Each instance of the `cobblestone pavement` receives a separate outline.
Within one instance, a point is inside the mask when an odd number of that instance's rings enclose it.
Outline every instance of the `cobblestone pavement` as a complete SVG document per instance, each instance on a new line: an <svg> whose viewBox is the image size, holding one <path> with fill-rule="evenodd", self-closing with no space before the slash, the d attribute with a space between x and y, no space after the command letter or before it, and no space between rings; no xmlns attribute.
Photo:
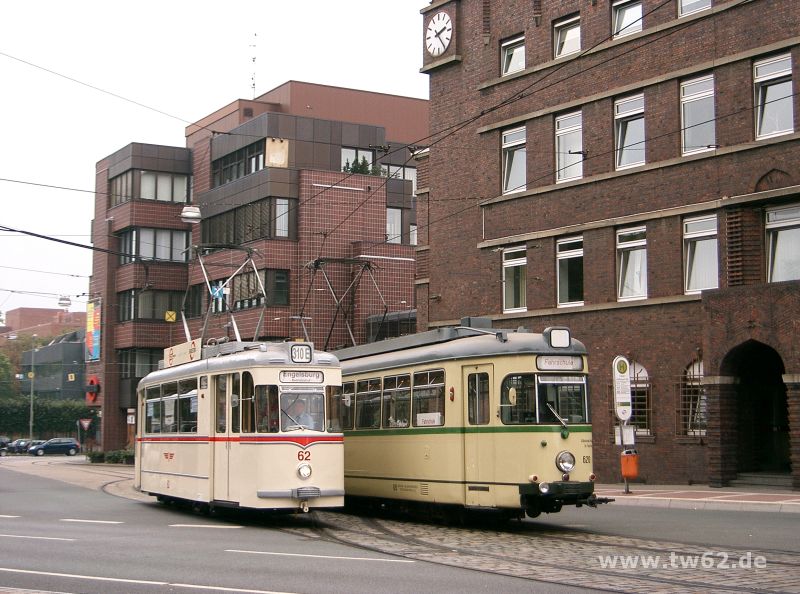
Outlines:
<svg viewBox="0 0 800 594"><path fill-rule="evenodd" d="M413 559L540 581L613 591L649 594L670 594L704 592L800 593L800 554L782 551L730 549L724 552L701 546L660 540L545 529L534 524L512 522L502 527L456 527L316 510L307 516L297 516L297 527L281 527L311 537L323 537L359 547ZM2 467L21 472L28 472L141 501L155 500L132 489L132 467L87 464L78 459L60 460L30 460L5 458ZM638 488L638 505L670 506L677 507L693 500L695 506L705 501L739 510L741 502L768 503L773 511L792 511L781 507L797 505L800 498L791 492L774 494L774 500L763 502L763 493L678 488ZM609 486L603 495L619 497L616 486ZM761 496L762 500L749 501L754 495Z"/></svg>

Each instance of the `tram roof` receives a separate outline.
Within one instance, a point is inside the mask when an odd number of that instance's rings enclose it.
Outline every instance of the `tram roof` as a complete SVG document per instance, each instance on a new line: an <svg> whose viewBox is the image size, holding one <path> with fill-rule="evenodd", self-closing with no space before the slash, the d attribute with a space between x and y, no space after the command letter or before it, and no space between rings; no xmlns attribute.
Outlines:
<svg viewBox="0 0 800 594"><path fill-rule="evenodd" d="M534 333L523 330L512 331L508 330L465 327L448 327L335 351L333 352L341 362L345 373L357 373L369 370L385 369L415 364L478 357L529 354L556 355L585 355L587 351L583 343L570 337L569 347L552 347L547 329L544 333Z"/></svg>
<svg viewBox="0 0 800 594"><path fill-rule="evenodd" d="M211 347L203 347L203 359L151 372L139 382L139 389L146 383L167 381L198 374L253 367L297 366L308 367L327 367L336 368L340 367L338 358L330 352L313 350L311 362L300 364L292 362L290 352L292 342L271 343L267 342L232 342Z"/></svg>

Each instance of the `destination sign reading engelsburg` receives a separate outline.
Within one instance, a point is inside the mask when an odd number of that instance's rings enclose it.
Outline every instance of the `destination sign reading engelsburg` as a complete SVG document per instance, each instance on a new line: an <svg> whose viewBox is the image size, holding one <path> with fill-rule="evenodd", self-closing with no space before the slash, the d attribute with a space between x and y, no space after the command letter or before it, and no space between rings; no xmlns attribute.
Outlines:
<svg viewBox="0 0 800 594"><path fill-rule="evenodd" d="M317 371L289 370L289 371L280 371L280 381L283 383L321 383L325 380L323 372Z"/></svg>

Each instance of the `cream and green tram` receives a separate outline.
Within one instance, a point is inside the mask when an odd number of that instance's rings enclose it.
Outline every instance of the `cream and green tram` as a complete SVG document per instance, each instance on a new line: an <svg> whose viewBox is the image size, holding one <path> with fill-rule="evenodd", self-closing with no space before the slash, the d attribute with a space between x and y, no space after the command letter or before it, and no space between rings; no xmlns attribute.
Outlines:
<svg viewBox="0 0 800 594"><path fill-rule="evenodd" d="M196 349L193 342L176 357L172 348L165 351L165 368L149 373L138 385L137 431L135 459L135 487L164 501L188 501L199 507L237 507L309 511L309 507L342 507L344 498L342 433L330 430L327 390L342 383L340 364L333 354L314 350L309 343L285 343L233 342Z"/></svg>
<svg viewBox="0 0 800 594"><path fill-rule="evenodd" d="M400 502L481 510L496 510L512 518L560 511L563 505L592 506L606 501L595 496L592 462L592 431L588 409L586 348L564 328L548 328L542 333L463 327L441 329L334 352L342 363L343 381L341 390L333 390L330 405L338 428L344 431L345 461L345 487L348 500L363 498L389 505Z"/></svg>

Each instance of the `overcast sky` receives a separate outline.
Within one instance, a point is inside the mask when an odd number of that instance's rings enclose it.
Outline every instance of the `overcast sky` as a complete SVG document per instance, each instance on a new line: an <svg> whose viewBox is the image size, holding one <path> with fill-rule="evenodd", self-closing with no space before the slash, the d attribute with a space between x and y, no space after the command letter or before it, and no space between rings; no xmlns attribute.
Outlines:
<svg viewBox="0 0 800 594"><path fill-rule="evenodd" d="M422 74L422 0L371 0L362 4L320 0L210 2L206 0L114 2L44 0L37 2L1 2L0 11L0 225L90 246L95 162L132 142L185 146L184 127L238 98L253 98L253 74L257 96L289 80L296 80L428 99L428 77ZM91 251L0 230L0 312L23 307L57 307L60 294L72 299L71 311L85 311L91 264Z"/></svg>

